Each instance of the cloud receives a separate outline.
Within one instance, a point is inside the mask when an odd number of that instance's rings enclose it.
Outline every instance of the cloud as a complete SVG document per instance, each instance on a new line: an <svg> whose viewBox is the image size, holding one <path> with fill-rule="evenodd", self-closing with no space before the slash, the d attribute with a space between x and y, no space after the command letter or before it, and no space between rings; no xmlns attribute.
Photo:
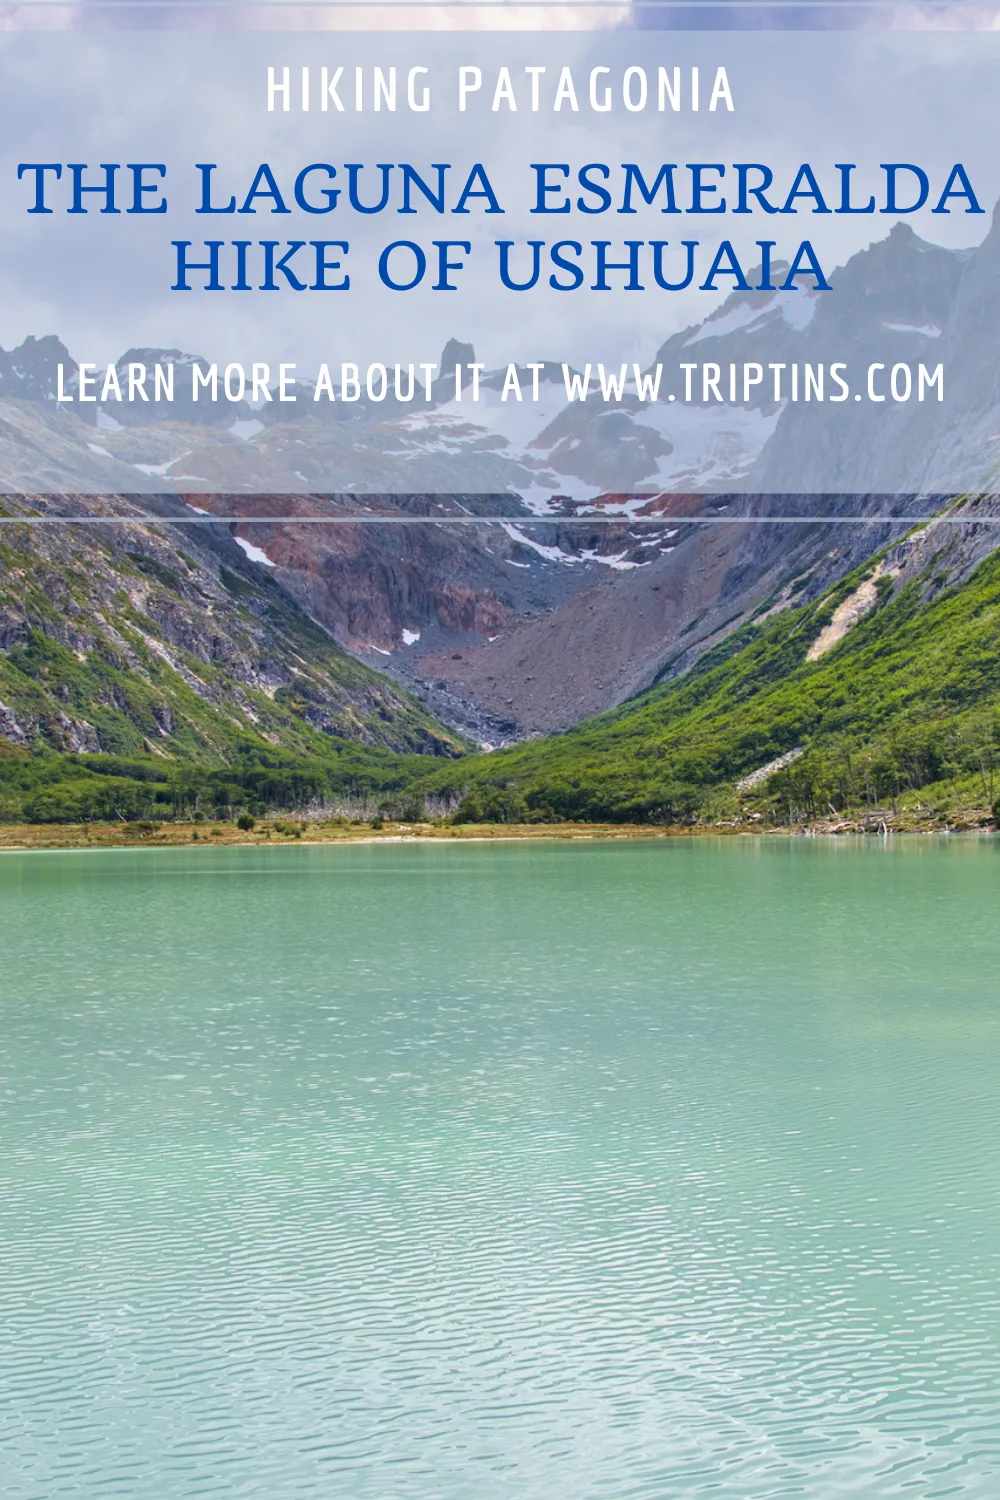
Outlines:
<svg viewBox="0 0 1000 1500"><path fill-rule="evenodd" d="M874 0L860 6L855 0L831 0L826 4L749 4L742 0L727 5L718 0L611 0L595 4L592 0L519 3L515 0L412 0L333 0L328 5L307 0L137 0L132 4L102 4L100 0L71 0L42 4L24 0L0 4L0 31L85 29L237 31L270 30L341 32L460 31L542 33L630 28L638 30L773 31L848 30L871 31L990 31L1000 29L1000 18L994 5L966 0Z"/></svg>
<svg viewBox="0 0 1000 1500"><path fill-rule="evenodd" d="M72 29L78 24L81 6L72 0L66 0L65 4L48 6L14 3L0 5L0 32L47 31L61 31Z"/></svg>
<svg viewBox="0 0 1000 1500"><path fill-rule="evenodd" d="M0 340L7 348L29 334L59 333L79 359L115 359L129 346L178 347L219 360L384 360L435 359L450 335L473 341L482 359L645 359L671 333L704 317L731 286L723 280L719 291L562 293L543 283L523 296L499 288L495 239L516 240L518 276L528 262L525 240L579 240L590 257L590 240L669 239L671 259L683 238L732 239L747 269L759 263L758 236L778 241L778 258L810 235L827 270L891 228L892 217L662 217L657 206L632 218L531 215L531 161L612 163L619 195L622 162L642 162L651 182L661 161L770 162L786 191L797 164L811 159L829 175L835 162L919 161L939 172L966 160L985 204L1000 195L1000 165L993 150L995 49L987 38L791 33L653 37L611 26L607 31L490 38L428 33L412 42L402 36L207 35L195 50L182 31L19 38L0 57L0 180L8 185L0 257ZM287 195L298 171L308 162L339 164L339 186L348 162L452 163L451 184L479 160L487 164L507 213L505 218L421 214L356 216L342 205L328 217L272 216L265 201L254 216L208 219L195 216L198 161L218 162L218 194L245 196L259 163L270 161ZM523 80L524 63L547 63L549 83L565 62L585 78L592 62L629 66L639 61L728 66L738 102L738 114L531 113L523 99L517 115L491 113L489 77L504 62ZM172 293L175 239L238 239L349 239L353 289L347 294ZM268 64L289 66L364 63L425 63L439 69L441 108L427 115L266 113L264 87ZM31 217L18 161L168 161L170 216L162 218ZM459 293L435 294L424 284L409 295L384 289L374 271L388 241L446 238L474 242ZM913 221L918 234L954 245L973 243L985 233L985 220L942 216ZM454 113L454 64L474 62L482 64L485 86L475 112Z"/></svg>
<svg viewBox="0 0 1000 1500"><path fill-rule="evenodd" d="M354 4L339 0L327 5L288 0L140 0L134 5L113 6L69 0L49 13L52 29L76 29L109 26L121 30L151 29L233 31L285 30L299 32L444 32L453 31L517 32L588 31L633 24L631 0L609 0L603 4L563 2L518 4L515 0L487 0L481 4L464 0L359 0ZM7 8L16 15L8 29L25 29L40 12L16 3Z"/></svg>
<svg viewBox="0 0 1000 1500"><path fill-rule="evenodd" d="M891 11L891 24L894 29L914 31L991 31L1000 30L1000 17L995 6L964 3L960 0L950 0L950 3L909 4L895 4L887 8Z"/></svg>
<svg viewBox="0 0 1000 1500"><path fill-rule="evenodd" d="M393 30L539 32L580 30L587 31L630 24L633 10L627 0L598 6L564 4L540 5L518 5L515 0L499 5L441 5L429 0L393 0L392 4L373 5L362 3L326 12L304 8L294 0L273 0L266 23L255 23L248 8L245 24L279 24L293 26L296 30L389 31Z"/></svg>

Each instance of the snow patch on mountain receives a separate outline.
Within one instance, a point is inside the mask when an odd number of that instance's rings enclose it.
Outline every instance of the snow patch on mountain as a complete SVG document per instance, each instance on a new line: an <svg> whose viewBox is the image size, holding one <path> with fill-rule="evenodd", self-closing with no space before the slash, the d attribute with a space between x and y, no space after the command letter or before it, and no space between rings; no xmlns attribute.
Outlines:
<svg viewBox="0 0 1000 1500"><path fill-rule="evenodd" d="M814 317L818 302L816 292L801 290L777 291L762 305L759 301L741 300L728 309L711 316L684 341L684 348L690 347L708 339L721 338L739 331L749 333L756 332L772 318L780 318L798 332L807 327Z"/></svg>
<svg viewBox="0 0 1000 1500"><path fill-rule="evenodd" d="M277 566L268 556L266 551L241 537L233 537L236 543L243 551L249 559L269 568L273 568Z"/></svg>
<svg viewBox="0 0 1000 1500"><path fill-rule="evenodd" d="M941 334L941 328L931 324L920 325L898 322L883 322L882 326L889 331L896 332L908 332L931 338L939 338Z"/></svg>

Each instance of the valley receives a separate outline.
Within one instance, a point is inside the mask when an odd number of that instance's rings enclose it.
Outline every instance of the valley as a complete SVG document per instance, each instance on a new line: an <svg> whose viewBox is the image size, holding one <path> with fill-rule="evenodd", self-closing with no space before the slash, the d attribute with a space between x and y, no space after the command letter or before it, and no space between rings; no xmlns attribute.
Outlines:
<svg viewBox="0 0 1000 1500"><path fill-rule="evenodd" d="M906 752L895 799L934 785L943 808L984 803L974 767L993 751L968 748L969 723L990 718L995 682L956 622L968 605L992 620L990 558L998 533L988 486L955 503L945 489L872 483L909 464L907 409L845 408L835 459L845 483L825 491L808 410L751 381L735 408L696 398L682 410L648 391L567 401L563 366L541 361L537 405L503 401L503 371L485 371L475 409L447 387L421 406L367 397L305 417L279 402L170 405L154 385L151 402L59 402L60 368L79 396L87 376L53 335L0 356L0 667L4 818L52 812L181 818L200 800L218 817L243 808L475 816L500 823L587 820L687 825L811 819L885 802L890 774L835 779L827 739L838 734L854 755L883 755L885 735L929 737L936 750ZM900 226L837 272L837 300L809 291L737 291L701 324L665 341L651 365L746 368L766 353L785 367L812 365L834 346L854 363L880 353L915 366L961 345L982 380L955 417L933 403L918 412L947 448L985 455L1000 392L988 386L993 352L978 349L975 308L1000 258L996 230L975 253L931 247ZM919 618L952 659L957 698L932 694L904 646ZM423 488L320 487L331 454L373 481L400 461L398 445ZM131 366L210 370L201 355L130 349L114 368L125 383ZM903 711L879 674L891 642L896 683L915 673L922 692ZM841 718L820 711L848 668L858 679ZM442 369L475 365L475 350L453 339L440 355ZM19 476L36 471L43 451L48 493L18 491ZM859 710L881 682L886 708L863 722ZM37 801L44 782L77 790ZM875 635L884 643L868 660L857 653ZM785 490L783 472L817 483ZM815 641L832 630L836 640L813 658ZM871 607L842 612L860 590ZM240 463L253 485L230 484ZM760 770L797 751L769 776Z"/></svg>

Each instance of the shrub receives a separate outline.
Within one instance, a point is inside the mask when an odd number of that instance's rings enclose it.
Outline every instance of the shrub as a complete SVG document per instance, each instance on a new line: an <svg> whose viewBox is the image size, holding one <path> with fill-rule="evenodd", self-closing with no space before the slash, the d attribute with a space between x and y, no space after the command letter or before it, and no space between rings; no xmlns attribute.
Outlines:
<svg viewBox="0 0 1000 1500"><path fill-rule="evenodd" d="M237 828L243 832L252 832L256 825L256 819L251 815L247 813L243 813L236 819Z"/></svg>
<svg viewBox="0 0 1000 1500"><path fill-rule="evenodd" d="M523 796L506 788L486 788L466 794L452 819L455 824L470 823L525 823L528 819L528 810Z"/></svg>

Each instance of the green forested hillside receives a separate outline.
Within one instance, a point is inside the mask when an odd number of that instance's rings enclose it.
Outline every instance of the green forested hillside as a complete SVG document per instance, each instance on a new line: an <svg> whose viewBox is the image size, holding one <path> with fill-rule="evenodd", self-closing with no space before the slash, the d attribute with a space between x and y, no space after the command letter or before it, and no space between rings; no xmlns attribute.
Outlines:
<svg viewBox="0 0 1000 1500"><path fill-rule="evenodd" d="M294 811L342 802L374 815L382 804L394 806L404 798L405 788L425 770L428 758L378 750L328 739L321 755L301 756L247 736L229 745L233 757L227 765L209 765L146 755L122 756L54 752L45 748L30 752L0 739L0 822L64 822L162 820L199 818L230 819L243 812Z"/></svg>
<svg viewBox="0 0 1000 1500"><path fill-rule="evenodd" d="M466 747L408 694L346 653L276 585L268 570L249 559L226 528L156 527L127 499L104 503L110 526L19 524L37 515L13 497L4 497L0 535L0 820L60 821L183 816L203 806L214 817L245 805L291 808L332 795L382 794L406 781L408 755L456 755Z"/></svg>
<svg viewBox="0 0 1000 1500"><path fill-rule="evenodd" d="M951 801L992 802L1000 707L1000 556L991 556L960 586L948 588L944 576L925 573L907 582L893 598L891 580L879 579L876 607L818 662L807 662L807 651L840 603L875 569L872 562L814 605L786 611L740 630L682 679L656 689L557 738L457 762L423 779L419 789L462 793L461 818L685 821L729 817L744 809L764 810L778 818L815 816L897 799L931 786ZM798 749L804 752L794 763L743 794L736 783L779 757Z"/></svg>
<svg viewBox="0 0 1000 1500"><path fill-rule="evenodd" d="M322 753L294 754L246 733L233 738L226 764L213 768L140 753L123 758L8 748L0 760L0 817L35 819L209 815L342 803L409 818L425 811L467 822L727 822L753 817L792 822L892 804L987 808L995 799L994 772L1000 749L1000 555L991 555L956 586L934 562L911 576L879 577L875 558L815 604L768 613L738 631L688 673L560 736L451 760L363 747L324 735ZM875 605L830 651L812 663L806 654L837 609L868 578ZM737 783L793 751L794 762L742 790Z"/></svg>

